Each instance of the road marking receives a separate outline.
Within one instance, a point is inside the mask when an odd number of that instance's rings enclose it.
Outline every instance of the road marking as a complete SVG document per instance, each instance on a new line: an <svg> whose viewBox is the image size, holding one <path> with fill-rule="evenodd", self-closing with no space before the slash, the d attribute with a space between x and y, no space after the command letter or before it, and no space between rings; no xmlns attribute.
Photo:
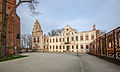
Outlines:
<svg viewBox="0 0 120 72"><path fill-rule="evenodd" d="M85 71L81 62L81 61L80 59L80 64L82 71L82 72L86 72Z"/></svg>

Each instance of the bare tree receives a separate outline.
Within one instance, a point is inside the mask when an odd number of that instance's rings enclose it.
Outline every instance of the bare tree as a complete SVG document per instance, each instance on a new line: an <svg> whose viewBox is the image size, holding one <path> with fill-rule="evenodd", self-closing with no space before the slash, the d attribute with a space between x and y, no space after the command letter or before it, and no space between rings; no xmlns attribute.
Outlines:
<svg viewBox="0 0 120 72"><path fill-rule="evenodd" d="M26 48L26 35L24 34L22 35L21 36L21 46L22 48Z"/></svg>
<svg viewBox="0 0 120 72"><path fill-rule="evenodd" d="M23 48L27 48L31 49L32 47L32 35L30 34L24 34L22 35L21 36L21 47Z"/></svg>
<svg viewBox="0 0 120 72"><path fill-rule="evenodd" d="M101 30L100 33L100 35L103 35L107 32L105 30Z"/></svg>
<svg viewBox="0 0 120 72"><path fill-rule="evenodd" d="M48 36L56 36L61 35L61 31L63 30L58 29L55 29L51 30L49 33L48 31Z"/></svg>
<svg viewBox="0 0 120 72"><path fill-rule="evenodd" d="M9 1L5 0L2 0L2 20L1 33L1 43L2 55L3 57L6 56L6 43L7 45L6 40L6 36L7 22L8 20L15 11L18 6L22 3L28 3L28 6L32 13L37 13L35 11L35 7L39 2L36 0L19 0L16 5L7 16L6 13L6 3Z"/></svg>
<svg viewBox="0 0 120 72"><path fill-rule="evenodd" d="M31 49L32 47L32 36L33 35L29 34L27 36L27 48Z"/></svg>

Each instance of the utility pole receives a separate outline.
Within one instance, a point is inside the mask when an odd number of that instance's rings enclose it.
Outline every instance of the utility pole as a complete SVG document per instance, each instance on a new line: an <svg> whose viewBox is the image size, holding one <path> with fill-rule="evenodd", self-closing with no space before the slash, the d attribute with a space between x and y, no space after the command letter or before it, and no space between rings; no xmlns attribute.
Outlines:
<svg viewBox="0 0 120 72"><path fill-rule="evenodd" d="M7 24L6 15L6 0L2 0L2 20L1 33L1 45L2 53L2 57L6 56L6 28Z"/></svg>

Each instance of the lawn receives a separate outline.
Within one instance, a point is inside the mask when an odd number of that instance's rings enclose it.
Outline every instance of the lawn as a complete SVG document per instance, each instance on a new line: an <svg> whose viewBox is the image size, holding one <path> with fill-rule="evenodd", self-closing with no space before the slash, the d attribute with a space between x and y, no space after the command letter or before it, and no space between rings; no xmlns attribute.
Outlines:
<svg viewBox="0 0 120 72"><path fill-rule="evenodd" d="M29 57L26 55L11 55L13 56L9 56L2 58L0 58L0 62L11 60L20 58Z"/></svg>

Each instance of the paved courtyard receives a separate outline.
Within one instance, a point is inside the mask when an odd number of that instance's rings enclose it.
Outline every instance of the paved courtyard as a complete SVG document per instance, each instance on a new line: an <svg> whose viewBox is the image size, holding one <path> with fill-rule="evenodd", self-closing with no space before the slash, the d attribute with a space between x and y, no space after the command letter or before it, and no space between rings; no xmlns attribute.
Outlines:
<svg viewBox="0 0 120 72"><path fill-rule="evenodd" d="M93 56L86 54L82 54L78 57L77 55L76 57L76 53L28 53L26 54L30 56L29 57L13 60L5 62L0 62L0 72L120 72L120 66L114 65L116 64L110 63L108 62L100 59L94 56Z"/></svg>

